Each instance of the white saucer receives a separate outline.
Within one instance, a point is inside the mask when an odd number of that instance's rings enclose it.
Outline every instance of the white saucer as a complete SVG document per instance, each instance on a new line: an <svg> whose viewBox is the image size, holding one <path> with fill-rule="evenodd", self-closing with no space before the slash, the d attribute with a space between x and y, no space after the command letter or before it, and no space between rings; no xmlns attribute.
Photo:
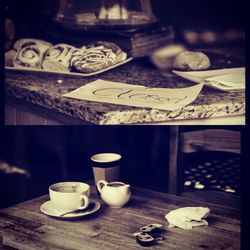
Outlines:
<svg viewBox="0 0 250 250"><path fill-rule="evenodd" d="M63 215L64 216L58 215L61 213L51 204L53 203L49 200L41 205L40 208L41 212L42 212L47 215L59 218L63 218L67 219L72 218L76 218L88 215L93 213L99 210L101 206L99 202L94 200L90 200L90 202L88 208L74 212Z"/></svg>

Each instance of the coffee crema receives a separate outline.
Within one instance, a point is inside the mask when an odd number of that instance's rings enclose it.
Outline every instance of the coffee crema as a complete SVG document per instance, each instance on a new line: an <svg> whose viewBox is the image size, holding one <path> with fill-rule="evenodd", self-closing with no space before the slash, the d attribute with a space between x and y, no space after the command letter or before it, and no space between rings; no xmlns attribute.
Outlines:
<svg viewBox="0 0 250 250"><path fill-rule="evenodd" d="M107 184L107 186L112 187L119 187L124 186L124 184L118 183L111 183Z"/></svg>
<svg viewBox="0 0 250 250"><path fill-rule="evenodd" d="M80 188L76 186L60 186L56 187L53 187L53 191L60 192L70 193L81 192Z"/></svg>

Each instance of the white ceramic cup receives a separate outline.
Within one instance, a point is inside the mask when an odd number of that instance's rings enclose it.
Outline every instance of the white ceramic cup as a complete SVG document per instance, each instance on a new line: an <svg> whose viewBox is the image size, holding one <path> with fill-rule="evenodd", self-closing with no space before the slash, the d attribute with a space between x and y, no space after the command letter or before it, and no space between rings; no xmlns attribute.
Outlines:
<svg viewBox="0 0 250 250"><path fill-rule="evenodd" d="M61 183L56 183L50 186L49 189L49 193L50 199L54 207L61 211L72 211L80 209L84 209L88 207L89 203L90 191L90 187L88 184L79 182L59 182Z"/></svg>

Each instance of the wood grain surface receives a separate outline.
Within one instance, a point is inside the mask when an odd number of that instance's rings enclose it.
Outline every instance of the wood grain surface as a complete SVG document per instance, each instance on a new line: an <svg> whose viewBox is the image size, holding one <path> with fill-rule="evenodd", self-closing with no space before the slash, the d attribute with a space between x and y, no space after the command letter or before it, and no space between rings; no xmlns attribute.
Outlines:
<svg viewBox="0 0 250 250"><path fill-rule="evenodd" d="M193 200L189 198L176 196L143 189L132 187L132 199L126 206L120 209L112 209L103 203L100 198L96 193L96 189L92 185L91 197L101 203L101 208L97 213L73 220L63 220L47 216L40 211L41 204L49 199L47 195L30 200L2 210L0 212L0 242L5 249L65 249L104 250L106 249L111 250L119 249L123 250L146 249L136 243L136 239L131 235L141 227L150 223L159 223L163 225L162 235L165 239L147 249L240 249L240 209L235 209L220 205L209 204L203 201ZM186 206L207 206L212 210L207 220L210 226L204 227L199 227L189 230L185 230L178 228L168 228L168 223L164 217L166 213L174 209Z"/></svg>
<svg viewBox="0 0 250 250"><path fill-rule="evenodd" d="M200 151L218 151L229 152L233 153L240 154L241 150L241 135L239 131L235 131L222 129L202 129L204 130L185 132L181 134L181 139L182 145L181 152L188 153Z"/></svg>

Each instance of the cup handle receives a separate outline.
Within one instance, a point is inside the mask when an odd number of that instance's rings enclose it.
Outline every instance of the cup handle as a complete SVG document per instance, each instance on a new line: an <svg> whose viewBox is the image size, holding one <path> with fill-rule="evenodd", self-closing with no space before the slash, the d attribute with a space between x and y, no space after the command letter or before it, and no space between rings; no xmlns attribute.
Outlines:
<svg viewBox="0 0 250 250"><path fill-rule="evenodd" d="M98 181L97 186L97 190L98 188L99 193L101 193L103 187L108 184L108 182L103 180L99 180L101 181Z"/></svg>
<svg viewBox="0 0 250 250"><path fill-rule="evenodd" d="M84 209L88 207L89 203L89 197L85 195L81 195L80 198L81 202L83 203L84 201L84 205L79 207L79 209Z"/></svg>

